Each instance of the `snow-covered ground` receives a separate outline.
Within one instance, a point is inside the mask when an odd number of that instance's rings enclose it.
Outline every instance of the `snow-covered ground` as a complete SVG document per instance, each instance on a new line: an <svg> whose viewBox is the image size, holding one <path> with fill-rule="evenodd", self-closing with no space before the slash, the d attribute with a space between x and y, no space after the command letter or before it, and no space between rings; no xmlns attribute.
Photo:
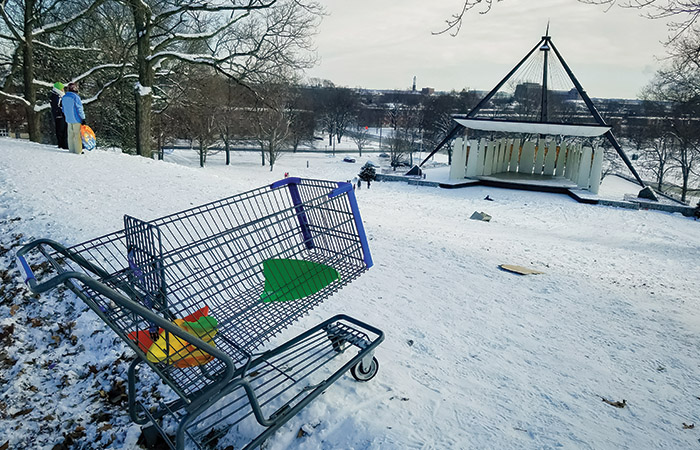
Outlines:
<svg viewBox="0 0 700 450"><path fill-rule="evenodd" d="M357 383L347 375L282 428L266 443L266 449L630 448L698 448L700 435L700 294L700 223L680 215L579 204L566 196L480 187L446 190L395 183L375 183L357 192L376 266L297 323L298 331L342 311L383 329L387 337L376 353L382 369L369 383ZM272 182L287 172L294 176L340 180L353 179L364 159L353 165L325 155L284 155L271 173L255 153L235 153L231 167L223 165L223 154L211 156L207 168L199 169L195 152L176 151L162 162L98 150L79 156L46 146L0 138L0 426L0 447L53 449L58 443L77 448L136 448L140 427L129 423L122 395L128 351L69 291L34 297L25 290L13 257L18 245L43 236L72 245L121 227L123 214L149 219ZM545 272L541 275L520 276L499 270L498 264L518 264ZM490 223L467 219L476 210L494 216ZM621 410L603 402L627 400ZM296 438L302 425L311 434Z"/></svg>

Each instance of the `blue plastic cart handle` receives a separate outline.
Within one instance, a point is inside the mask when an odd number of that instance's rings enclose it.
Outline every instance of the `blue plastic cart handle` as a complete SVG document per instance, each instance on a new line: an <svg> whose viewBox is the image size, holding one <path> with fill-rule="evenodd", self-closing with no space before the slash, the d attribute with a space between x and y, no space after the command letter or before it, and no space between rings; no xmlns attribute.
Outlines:
<svg viewBox="0 0 700 450"><path fill-rule="evenodd" d="M25 284L29 285L31 280L37 281L34 274L26 260L23 255L17 255L16 259L17 265L24 278Z"/></svg>

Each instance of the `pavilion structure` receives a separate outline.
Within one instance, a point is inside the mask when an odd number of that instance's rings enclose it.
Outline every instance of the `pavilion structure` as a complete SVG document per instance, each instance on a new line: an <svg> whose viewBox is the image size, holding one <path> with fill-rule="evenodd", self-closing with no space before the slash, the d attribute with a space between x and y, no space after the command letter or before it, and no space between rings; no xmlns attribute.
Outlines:
<svg viewBox="0 0 700 450"><path fill-rule="evenodd" d="M468 113L453 116L455 124L451 131L421 163L421 167L437 152L454 139L450 177L451 182L458 183L468 180L477 180L484 184L533 190L579 189L598 194L604 158L601 140L607 140L645 192L654 193L647 188L595 105L565 61L549 35L549 25L547 33L503 79Z"/></svg>

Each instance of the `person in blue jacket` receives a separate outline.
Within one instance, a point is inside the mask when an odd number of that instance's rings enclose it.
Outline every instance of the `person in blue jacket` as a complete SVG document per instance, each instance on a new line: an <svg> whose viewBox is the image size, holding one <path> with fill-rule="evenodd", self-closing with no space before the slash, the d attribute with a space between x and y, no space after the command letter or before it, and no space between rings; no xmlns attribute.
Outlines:
<svg viewBox="0 0 700 450"><path fill-rule="evenodd" d="M85 124L85 115L81 99L78 94L78 83L69 83L67 86L67 91L62 100L62 108L67 125L68 131L68 146L70 151L77 154L81 154L83 150L80 130L81 124Z"/></svg>

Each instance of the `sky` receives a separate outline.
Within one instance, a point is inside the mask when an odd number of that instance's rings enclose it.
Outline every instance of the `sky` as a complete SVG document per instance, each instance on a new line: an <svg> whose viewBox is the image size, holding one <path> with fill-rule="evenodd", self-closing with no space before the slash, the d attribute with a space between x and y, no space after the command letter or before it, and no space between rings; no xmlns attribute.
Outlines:
<svg viewBox="0 0 700 450"><path fill-rule="evenodd" d="M446 19L460 10L463 0L323 0L327 15L324 19L315 38L319 64L307 72L307 76L330 80L340 86L380 89L406 89L411 87L413 76L417 77L417 88L430 87L444 91L464 89L491 90L539 40L546 30L548 20L553 41L585 89L592 97L637 98L656 70L662 66L665 53L662 43L667 37L666 22L641 17L638 11L615 7L606 12L604 7L582 4L574 0L502 0L487 14L480 14L474 10L467 14L461 30L455 38L447 34L435 36L430 33L442 30Z"/></svg>

